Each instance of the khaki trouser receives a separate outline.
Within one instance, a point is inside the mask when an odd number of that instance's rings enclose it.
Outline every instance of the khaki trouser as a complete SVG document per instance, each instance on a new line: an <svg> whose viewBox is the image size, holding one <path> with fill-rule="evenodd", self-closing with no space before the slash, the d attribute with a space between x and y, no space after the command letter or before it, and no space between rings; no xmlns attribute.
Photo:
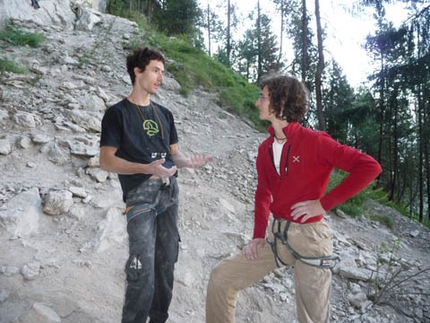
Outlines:
<svg viewBox="0 0 430 323"><path fill-rule="evenodd" d="M206 315L206 323L235 323L236 297L239 291L250 286L259 281L270 272L277 268L275 258L270 245L266 242L264 247L258 249L258 258L254 260L248 260L241 252L219 262L212 271L207 290ZM329 323L330 312L331 270L308 265L294 258L285 246L279 241L277 245L279 258L286 264L294 266L294 277L296 293L296 305L299 323ZM332 231L326 222L323 220L315 223L305 224L291 223L288 233L288 241L294 250L305 257L319 257L331 255L333 250L331 239L333 235ZM269 241L273 242L273 235L270 229ZM286 316L284 322L291 322Z"/></svg>

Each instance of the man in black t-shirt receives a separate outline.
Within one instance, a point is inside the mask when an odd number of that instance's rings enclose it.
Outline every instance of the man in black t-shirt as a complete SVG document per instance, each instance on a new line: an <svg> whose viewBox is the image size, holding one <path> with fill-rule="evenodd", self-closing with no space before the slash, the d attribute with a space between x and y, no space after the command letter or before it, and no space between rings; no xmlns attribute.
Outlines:
<svg viewBox="0 0 430 323"><path fill-rule="evenodd" d="M171 301L174 277L174 266L178 259L179 243L180 238L177 225L178 211L178 198L177 169L183 167L196 168L201 167L211 160L211 157L202 156L184 157L178 149L178 137L172 113L166 108L150 100L150 95L156 93L163 79L165 59L159 51L147 48L134 50L127 58L127 68L133 87L129 96L108 109L103 117L100 145L100 166L104 169L118 174L123 193L123 199L126 205L127 228L129 239L129 257L126 264L127 285L121 323L146 323L148 316L152 323L166 322L168 315L168 309Z"/></svg>

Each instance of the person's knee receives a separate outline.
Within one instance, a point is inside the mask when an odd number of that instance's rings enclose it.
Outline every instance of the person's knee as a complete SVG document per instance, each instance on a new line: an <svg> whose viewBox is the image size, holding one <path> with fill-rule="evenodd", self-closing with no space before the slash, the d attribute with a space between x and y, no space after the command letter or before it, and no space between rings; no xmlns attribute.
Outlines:
<svg viewBox="0 0 430 323"><path fill-rule="evenodd" d="M125 271L127 276L127 280L129 283L133 283L137 285L143 285L148 280L144 277L150 278L150 274L145 266L143 265L144 263L140 256L136 255L130 255L130 256L126 264Z"/></svg>
<svg viewBox="0 0 430 323"><path fill-rule="evenodd" d="M221 288L228 285L228 281L224 266L223 267L223 262L221 262L214 267L210 275L210 277L209 281L210 285L214 287Z"/></svg>

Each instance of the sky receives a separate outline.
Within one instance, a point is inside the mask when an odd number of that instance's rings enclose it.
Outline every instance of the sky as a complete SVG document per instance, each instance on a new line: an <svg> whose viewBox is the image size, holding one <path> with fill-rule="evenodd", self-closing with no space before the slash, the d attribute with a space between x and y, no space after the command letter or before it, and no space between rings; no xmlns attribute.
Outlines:
<svg viewBox="0 0 430 323"><path fill-rule="evenodd" d="M366 77L371 73L372 69L370 63L370 59L362 47L368 34L373 34L375 27L371 9L367 9L367 12L359 17L352 16L345 8L350 8L353 0L320 0L320 5L322 25L327 31L326 47L329 51L325 56L332 55L341 67L349 82L354 87L358 87L361 83L366 81ZM275 13L273 0L260 0L260 4L262 11L268 15L272 20L273 25L273 32L279 36L280 25L279 20L279 13ZM246 17L247 13L255 9L258 0L231 0L231 2L236 4L242 17ZM387 12L388 19L398 26L405 16L399 4L388 7ZM209 1L212 8L215 4L222 2L227 2L224 0L198 0L203 9L207 8L208 1ZM288 50L285 38L282 45ZM313 7L314 1L308 1L309 5ZM330 57L325 57L326 62Z"/></svg>

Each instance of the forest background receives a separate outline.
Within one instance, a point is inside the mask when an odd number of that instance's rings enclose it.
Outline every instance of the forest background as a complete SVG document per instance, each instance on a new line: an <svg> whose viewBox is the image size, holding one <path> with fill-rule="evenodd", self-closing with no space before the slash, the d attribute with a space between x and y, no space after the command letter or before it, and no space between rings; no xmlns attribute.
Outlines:
<svg viewBox="0 0 430 323"><path fill-rule="evenodd" d="M364 11L373 13L374 28L363 41L363 46L371 61L371 70L366 80L356 88L349 84L348 77L330 53L332 49L327 46L327 35L332 34L331 24L321 18L320 0L311 2L304 0L272 0L270 6L261 6L260 0L255 0L255 9L245 17L239 13L238 1L227 0L218 5L214 2L191 0L109 0L100 2L101 10L136 21L145 33L144 43L160 48L169 59L166 68L181 85L184 97L194 88L201 87L218 93L220 102L228 109L248 119L263 132L268 125L258 119L258 112L254 104L258 94L258 81L266 74L276 72L293 74L301 79L307 86L311 94L312 105L304 123L311 128L327 131L334 139L357 148L375 157L383 167L383 172L374 184L384 202L395 207L405 215L429 226L430 218L430 7L428 0L355 0L345 7L345 11L359 16ZM387 4L404 6L405 14L400 24L395 24L387 18L386 9ZM277 20L280 30L274 30L272 20ZM3 70L7 62L0 62ZM143 41L136 39L136 45Z"/></svg>
<svg viewBox="0 0 430 323"><path fill-rule="evenodd" d="M428 1L419 0L411 1L364 0L352 1L345 11L359 15L364 11L372 11L375 29L363 40L363 46L371 60L372 70L366 81L357 88L352 87L338 62L332 57L325 43L331 24L322 22L320 0L311 2L304 0L272 0L272 6L261 6L260 0L256 1L254 10L245 18L239 13L237 1L229 0L217 5L212 1L207 1L204 8L200 7L203 3L196 0L146 0L108 0L107 5L108 12L132 18L138 13L144 16L147 23L169 36L179 36L198 50L204 51L212 60L220 62L254 85L267 73L276 72L292 73L302 79L312 94L312 108L305 121L308 126L328 132L336 140L355 147L375 157L381 164L384 170L375 185L384 191L388 200L406 215L428 224L430 219L430 162L429 158L430 138L430 6ZM388 20L385 7L393 4L405 6L405 14L399 26ZM251 115L251 120L258 124L251 96L248 102L246 91L237 103L244 103L239 112ZM169 70L176 74L177 79L183 80L194 70L172 65ZM226 105L231 105L241 93L225 89ZM273 30L273 19L279 21L280 31ZM218 44L214 53L212 43ZM243 26L251 26L243 32ZM290 47L286 55L286 44Z"/></svg>

